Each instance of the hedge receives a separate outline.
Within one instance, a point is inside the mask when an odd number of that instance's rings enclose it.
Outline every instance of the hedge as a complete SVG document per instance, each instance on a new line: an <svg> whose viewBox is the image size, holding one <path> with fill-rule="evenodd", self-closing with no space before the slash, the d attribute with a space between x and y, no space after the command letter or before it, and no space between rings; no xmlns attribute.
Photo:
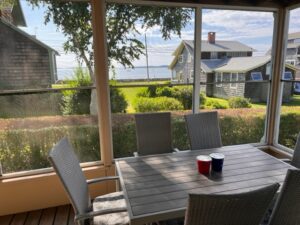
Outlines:
<svg viewBox="0 0 300 225"><path fill-rule="evenodd" d="M48 152L57 141L67 135L76 150L81 162L95 161L100 159L100 151L98 127L95 125L82 125L80 126L72 126L52 127L41 129L28 129L5 131L7 130L0 131L0 159L5 173L49 167L47 156ZM220 118L220 123L223 145L229 145L259 142L263 134L265 120L263 116L254 116L242 117L226 116ZM136 151L136 143L135 124L131 119L129 122L115 124L112 129L113 133L113 137L114 157L119 157L132 156L134 151ZM300 113L289 113L282 115L280 129L279 142L291 148L295 147L296 136L300 129ZM183 117L172 117L173 146L182 150L189 149L187 134Z"/></svg>

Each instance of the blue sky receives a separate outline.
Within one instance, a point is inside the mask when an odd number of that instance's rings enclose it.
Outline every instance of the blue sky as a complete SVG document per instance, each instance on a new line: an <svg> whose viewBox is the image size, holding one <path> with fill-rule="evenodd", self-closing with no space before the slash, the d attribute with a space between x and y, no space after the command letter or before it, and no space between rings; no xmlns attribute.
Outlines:
<svg viewBox="0 0 300 225"><path fill-rule="evenodd" d="M272 42L273 22L273 14L266 12L232 11L228 10L203 10L202 39L206 39L209 31L216 31L216 40L236 40L250 46L256 50L255 55L263 55L270 47ZM40 40L57 50L61 54L57 58L57 67L60 69L69 69L77 66L76 55L64 53L62 46L65 40L64 35L58 31L56 26L52 23L44 24L44 7L33 9L25 0L21 0L22 6L27 24L27 27L21 29L35 36ZM146 31L148 42L149 65L168 65L172 59L172 53L182 40L177 36L173 34L171 40L164 41L161 37L160 27L158 26ZM291 11L289 32L296 32L300 31L300 8ZM193 18L183 31L181 38L192 40L194 37L194 20ZM145 66L145 57L142 56L140 60L134 62L134 66ZM140 40L144 41L144 35L140 35ZM142 28L138 28L142 34L145 32Z"/></svg>

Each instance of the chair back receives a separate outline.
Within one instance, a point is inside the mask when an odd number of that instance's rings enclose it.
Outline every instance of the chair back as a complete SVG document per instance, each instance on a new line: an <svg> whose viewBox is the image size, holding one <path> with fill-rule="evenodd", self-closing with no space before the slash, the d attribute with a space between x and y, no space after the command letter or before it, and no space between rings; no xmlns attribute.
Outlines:
<svg viewBox="0 0 300 225"><path fill-rule="evenodd" d="M197 225L201 224L210 225L258 225L262 219L279 186L280 185L276 183L266 187L245 193L225 195L211 194L206 195L204 194L190 194L189 197L185 220L185 225Z"/></svg>
<svg viewBox="0 0 300 225"><path fill-rule="evenodd" d="M215 112L204 112L196 114L185 115L185 118L187 129L190 145L191 150L208 149L213 148L222 147L222 144L220 131L218 117L218 113L214 111Z"/></svg>
<svg viewBox="0 0 300 225"><path fill-rule="evenodd" d="M74 151L67 138L65 137L58 142L52 149L49 154L48 158L62 183L66 192L67 192L69 198L76 214L82 214L91 211L91 202L88 190L88 186L84 175L79 163L80 163L77 157L74 152Z"/></svg>
<svg viewBox="0 0 300 225"><path fill-rule="evenodd" d="M298 168L299 170L300 168L300 134L299 132L298 137L296 143L295 149L294 150L293 157L291 162L291 166L292 165Z"/></svg>
<svg viewBox="0 0 300 225"><path fill-rule="evenodd" d="M173 151L172 146L171 123L171 114L168 112L164 112L162 113L151 113L135 114L135 118L137 139L137 150L139 155L149 155L154 154L169 153Z"/></svg>
<svg viewBox="0 0 300 225"><path fill-rule="evenodd" d="M300 224L300 170L288 170L285 181L282 187L279 195L275 204L270 220L269 225L281 225Z"/></svg>

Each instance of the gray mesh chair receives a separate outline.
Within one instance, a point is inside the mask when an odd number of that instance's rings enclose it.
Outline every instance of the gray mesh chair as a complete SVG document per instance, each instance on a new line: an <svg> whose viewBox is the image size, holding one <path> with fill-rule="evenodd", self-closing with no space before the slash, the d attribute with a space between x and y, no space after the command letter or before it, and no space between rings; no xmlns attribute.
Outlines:
<svg viewBox="0 0 300 225"><path fill-rule="evenodd" d="M221 137L218 119L218 115L217 112L204 112L202 113L186 115L185 114L185 118L187 129L190 145L191 150L207 149L221 147L222 145Z"/></svg>
<svg viewBox="0 0 300 225"><path fill-rule="evenodd" d="M290 164L299 169L300 169L300 134L299 132L295 147L293 154L292 159L281 159L281 160Z"/></svg>
<svg viewBox="0 0 300 225"><path fill-rule="evenodd" d="M269 225L296 225L300 224L300 170L288 170L286 178L276 202L270 219Z"/></svg>
<svg viewBox="0 0 300 225"><path fill-rule="evenodd" d="M116 192L111 194L100 196L94 199L93 204L92 203L89 195L88 186L90 184L110 180L117 180L119 177L114 176L89 180L86 179L80 166L79 161L74 152L72 147L66 138L63 138L56 144L50 152L48 157L54 169L61 181L75 211L75 221L79 224L114 225L127 224L129 223L125 200L123 198L123 192Z"/></svg>
<svg viewBox="0 0 300 225"><path fill-rule="evenodd" d="M172 148L171 119L171 114L168 112L164 112L162 113L149 113L135 114L136 131L137 139L137 153L134 155L150 155L155 154L170 153L177 150Z"/></svg>
<svg viewBox="0 0 300 225"><path fill-rule="evenodd" d="M298 168L299 170L300 168L300 134L299 132L295 147L292 160L291 161L291 165L293 165L293 166Z"/></svg>
<svg viewBox="0 0 300 225"><path fill-rule="evenodd" d="M189 197L185 220L185 225L197 225L201 224L210 225L258 225L262 219L277 190L280 185L276 183L269 186L256 190L244 193L237 194L223 195L211 194L207 195L203 194L190 194Z"/></svg>

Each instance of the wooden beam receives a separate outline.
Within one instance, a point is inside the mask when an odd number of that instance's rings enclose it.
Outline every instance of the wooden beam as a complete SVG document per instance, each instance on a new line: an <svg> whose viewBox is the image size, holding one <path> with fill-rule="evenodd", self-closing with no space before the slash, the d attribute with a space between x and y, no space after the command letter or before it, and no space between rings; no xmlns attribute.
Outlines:
<svg viewBox="0 0 300 225"><path fill-rule="evenodd" d="M201 51L202 27L202 10L201 6L196 8L195 16L194 43L195 48L194 55L194 79L193 98L193 113L197 113L199 112L200 92L200 83L201 63Z"/></svg>
<svg viewBox="0 0 300 225"><path fill-rule="evenodd" d="M279 126L280 118L280 112L282 96L282 90L283 86L281 82L282 75L284 70L284 63L286 51L287 39L288 33L289 15L289 11L284 8L280 8L277 13L274 13L275 17L274 24L273 43L272 52L272 80L270 88L270 95L267 115L266 128L266 140L267 144L271 146L277 143Z"/></svg>
<svg viewBox="0 0 300 225"><path fill-rule="evenodd" d="M106 39L105 16L105 0L91 0L92 19L93 33L94 59L95 82L97 95L97 107L98 111L99 131L100 137L101 159L105 166L112 166L113 156L112 133L111 119L110 98L109 88L108 65L108 61L106 45Z"/></svg>

